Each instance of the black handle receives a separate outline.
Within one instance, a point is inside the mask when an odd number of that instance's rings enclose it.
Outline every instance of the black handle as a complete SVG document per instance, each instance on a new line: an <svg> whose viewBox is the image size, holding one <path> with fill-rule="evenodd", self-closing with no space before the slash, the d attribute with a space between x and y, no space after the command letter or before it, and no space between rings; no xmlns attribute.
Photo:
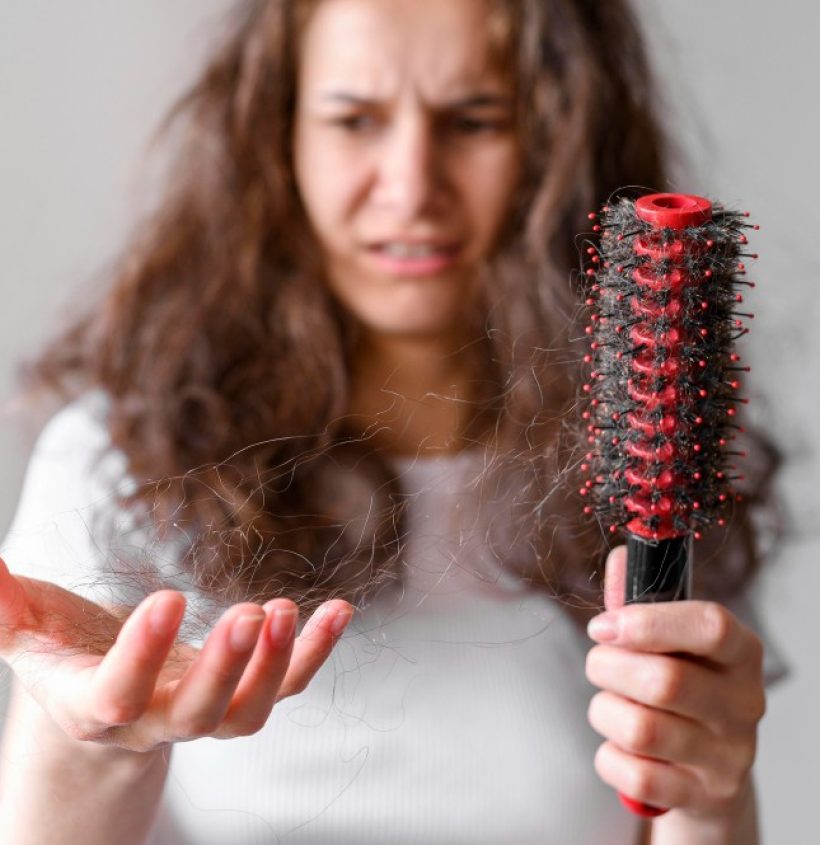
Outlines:
<svg viewBox="0 0 820 845"><path fill-rule="evenodd" d="M645 603L684 600L692 596L691 538L687 536L653 542L630 534L627 541L627 564L625 594L625 603Z"/></svg>
<svg viewBox="0 0 820 845"><path fill-rule="evenodd" d="M649 603L690 599L692 590L691 541L689 536L652 542L630 534L627 541L627 564L625 594L625 603ZM651 818L664 814L668 809L646 804L619 793L620 800L629 810L638 815Z"/></svg>

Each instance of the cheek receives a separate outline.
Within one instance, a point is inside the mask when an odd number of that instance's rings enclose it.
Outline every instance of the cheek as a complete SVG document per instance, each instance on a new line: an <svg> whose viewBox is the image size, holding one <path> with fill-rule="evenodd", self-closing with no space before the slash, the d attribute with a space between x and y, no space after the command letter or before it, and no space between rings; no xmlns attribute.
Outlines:
<svg viewBox="0 0 820 845"><path fill-rule="evenodd" d="M471 213L476 231L485 241L492 238L502 226L512 202L518 182L519 174L518 155L512 150L501 150L478 158L472 164L469 171L463 178L465 196L469 196Z"/></svg>
<svg viewBox="0 0 820 845"><path fill-rule="evenodd" d="M354 176L349 166L344 166L340 156L330 148L304 137L298 140L300 152L295 162L295 172L298 189L309 218L317 232L327 244L336 240L337 228L355 194Z"/></svg>

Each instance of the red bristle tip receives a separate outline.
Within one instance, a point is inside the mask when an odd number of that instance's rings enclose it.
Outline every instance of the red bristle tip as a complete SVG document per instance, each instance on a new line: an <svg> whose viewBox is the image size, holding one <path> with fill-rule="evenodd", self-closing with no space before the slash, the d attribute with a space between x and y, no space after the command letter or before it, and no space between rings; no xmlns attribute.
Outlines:
<svg viewBox="0 0 820 845"><path fill-rule="evenodd" d="M587 214L588 219L592 220L596 219L598 215L596 213L592 212L591 212Z"/></svg>

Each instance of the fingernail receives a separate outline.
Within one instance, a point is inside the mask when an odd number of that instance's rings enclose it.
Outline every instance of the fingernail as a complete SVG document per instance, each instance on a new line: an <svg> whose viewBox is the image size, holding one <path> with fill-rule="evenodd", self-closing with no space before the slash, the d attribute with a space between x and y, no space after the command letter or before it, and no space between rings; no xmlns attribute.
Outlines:
<svg viewBox="0 0 820 845"><path fill-rule="evenodd" d="M175 631L181 620L184 610L177 602L166 596L160 596L149 610L148 616L149 626L153 634L164 637Z"/></svg>
<svg viewBox="0 0 820 845"><path fill-rule="evenodd" d="M293 634L298 614L296 608L282 608L273 610L272 618L269 629L270 639L275 646L283 646L289 641Z"/></svg>
<svg viewBox="0 0 820 845"><path fill-rule="evenodd" d="M593 639L600 642L611 642L617 639L619 635L618 619L616 614L604 613L595 617L588 623L587 630L588 635Z"/></svg>
<svg viewBox="0 0 820 845"><path fill-rule="evenodd" d="M245 652L251 649L255 645L264 616L260 616L255 614L248 614L238 617L233 623L230 630L230 643L232 648L239 652Z"/></svg>
<svg viewBox="0 0 820 845"><path fill-rule="evenodd" d="M343 610L336 613L330 625L330 629L333 635L337 637L341 635L353 615L351 610Z"/></svg>

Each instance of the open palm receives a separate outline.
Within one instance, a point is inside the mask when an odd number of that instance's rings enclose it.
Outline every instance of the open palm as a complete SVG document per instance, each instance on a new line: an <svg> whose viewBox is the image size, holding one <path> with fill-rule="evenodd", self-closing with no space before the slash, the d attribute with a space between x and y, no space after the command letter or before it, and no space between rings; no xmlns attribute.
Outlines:
<svg viewBox="0 0 820 845"><path fill-rule="evenodd" d="M303 690L329 654L352 614L352 606L341 600L328 601L315 612L298 638L294 638L298 609L289 599L275 599L263 605L239 603L226 610L200 649L175 641L186 608L183 595L167 589L149 595L126 619L55 584L12 575L0 559L0 656L9 663L23 686L70 736L140 751L152 750L163 744L206 736L226 738L254 733L264 725L276 701Z"/></svg>

